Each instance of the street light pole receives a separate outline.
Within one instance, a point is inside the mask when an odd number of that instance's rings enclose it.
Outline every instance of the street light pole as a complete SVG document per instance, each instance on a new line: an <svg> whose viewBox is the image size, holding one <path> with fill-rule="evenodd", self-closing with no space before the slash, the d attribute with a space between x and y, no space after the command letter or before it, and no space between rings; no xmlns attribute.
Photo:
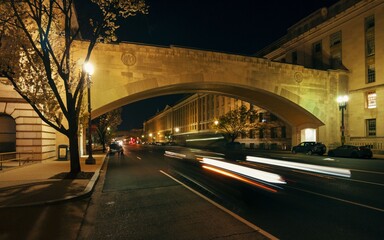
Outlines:
<svg viewBox="0 0 384 240"><path fill-rule="evenodd" d="M88 138L88 157L85 162L85 164L95 164L96 162L92 155L92 143L91 124L91 119L92 121L91 114L91 109L92 111L91 104L91 75L93 74L94 70L94 68L92 64L88 62L84 65L84 70L86 71L87 77L88 83L87 81L88 93Z"/></svg>
<svg viewBox="0 0 384 240"><path fill-rule="evenodd" d="M339 96L337 99L338 105L339 103L339 109L341 112L341 144L344 145L345 143L345 132L344 115L344 111L346 110L348 101L349 99L347 95L343 95L345 96Z"/></svg>

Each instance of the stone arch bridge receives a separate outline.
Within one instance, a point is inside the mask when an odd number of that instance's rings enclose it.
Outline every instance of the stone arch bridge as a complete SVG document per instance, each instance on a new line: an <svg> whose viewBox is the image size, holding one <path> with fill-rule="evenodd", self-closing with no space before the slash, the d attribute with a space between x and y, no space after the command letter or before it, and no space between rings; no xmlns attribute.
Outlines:
<svg viewBox="0 0 384 240"><path fill-rule="evenodd" d="M95 71L92 77L92 117L96 117L111 110L133 102L162 95L199 92L220 94L241 99L261 107L273 113L292 127L292 144L299 142L301 130L307 128L317 129L317 140L328 144L332 144L340 140L340 126L340 114L335 98L341 93L346 93L348 76L345 71L324 71L305 68L303 66L273 62L260 58L177 47L163 47L124 43L118 44L98 44L94 50L90 60L95 67ZM82 49L86 49L86 42L79 42L74 55L84 56Z"/></svg>

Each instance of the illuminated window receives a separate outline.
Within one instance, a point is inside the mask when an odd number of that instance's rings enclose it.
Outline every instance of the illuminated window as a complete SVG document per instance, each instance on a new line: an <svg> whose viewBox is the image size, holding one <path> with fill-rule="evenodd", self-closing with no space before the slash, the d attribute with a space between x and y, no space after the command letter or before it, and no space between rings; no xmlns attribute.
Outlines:
<svg viewBox="0 0 384 240"><path fill-rule="evenodd" d="M376 119L367 119L366 122L367 136L376 136Z"/></svg>
<svg viewBox="0 0 384 240"><path fill-rule="evenodd" d="M367 92L366 97L367 95L367 107L368 109L375 108L376 108L376 92L372 91L373 92Z"/></svg>

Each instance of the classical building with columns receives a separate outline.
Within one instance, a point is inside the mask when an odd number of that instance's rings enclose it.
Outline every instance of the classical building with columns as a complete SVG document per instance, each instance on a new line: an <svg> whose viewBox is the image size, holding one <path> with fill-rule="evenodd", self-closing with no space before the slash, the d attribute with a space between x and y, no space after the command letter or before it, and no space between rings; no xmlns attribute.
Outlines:
<svg viewBox="0 0 384 240"><path fill-rule="evenodd" d="M291 128L271 113L265 110L238 99L220 95L208 94L194 94L172 106L166 106L164 110L145 122L143 126L144 139L150 142L164 143L173 141L180 145L203 147L210 147L225 146L226 141L221 133L218 133L214 127L215 121L221 116L232 110L236 109L243 105L256 111L258 116L255 121L266 123L266 121L275 125L272 127L251 129L245 134L238 137L235 141L240 143L247 148L270 149L290 149L291 139Z"/></svg>
<svg viewBox="0 0 384 240"><path fill-rule="evenodd" d="M358 145L369 145L374 149L384 150L384 91L384 0L341 0L330 7L320 9L308 16L289 28L286 35L258 52L256 56L265 58L272 61L295 64L310 68L332 71L346 71L348 75L347 87L348 91L344 93L349 98L344 113L344 123L334 122L345 127L340 130L344 132L346 143Z"/></svg>

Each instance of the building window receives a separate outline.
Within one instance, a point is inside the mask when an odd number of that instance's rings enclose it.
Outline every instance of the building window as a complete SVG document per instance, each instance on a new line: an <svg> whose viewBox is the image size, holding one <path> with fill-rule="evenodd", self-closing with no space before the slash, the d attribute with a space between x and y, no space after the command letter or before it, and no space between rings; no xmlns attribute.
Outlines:
<svg viewBox="0 0 384 240"><path fill-rule="evenodd" d="M332 47L341 45L341 32L339 31L340 32L333 33L330 37L330 46Z"/></svg>
<svg viewBox="0 0 384 240"><path fill-rule="evenodd" d="M314 43L312 47L312 54L313 67L317 69L322 69L323 67L322 50L322 42L320 41L315 43Z"/></svg>
<svg viewBox="0 0 384 240"><path fill-rule="evenodd" d="M16 122L11 116L0 113L0 153L3 152L15 152L16 150Z"/></svg>
<svg viewBox="0 0 384 240"><path fill-rule="evenodd" d="M367 83L371 83L375 82L375 64L367 64Z"/></svg>
<svg viewBox="0 0 384 240"><path fill-rule="evenodd" d="M374 55L375 53L375 28L374 30L375 25L375 21L374 16L370 16L365 19L365 29L366 47L366 55L369 56Z"/></svg>
<svg viewBox="0 0 384 240"><path fill-rule="evenodd" d="M284 126L282 127L281 128L281 138L286 138L286 127Z"/></svg>
<svg viewBox="0 0 384 240"><path fill-rule="evenodd" d="M242 139L245 139L247 136L248 135L244 132L243 132L240 134Z"/></svg>
<svg viewBox="0 0 384 240"><path fill-rule="evenodd" d="M371 91L366 93L367 108L369 109L376 108L376 93L375 91Z"/></svg>
<svg viewBox="0 0 384 240"><path fill-rule="evenodd" d="M375 82L375 21L374 16L370 16L365 19L365 39L366 59L366 82L369 83Z"/></svg>
<svg viewBox="0 0 384 240"><path fill-rule="evenodd" d="M277 132L278 132L276 127L272 127L274 128L271 128L271 138L277 138L278 136Z"/></svg>
<svg viewBox="0 0 384 240"><path fill-rule="evenodd" d="M292 60L292 64L297 64L298 59L297 52L298 51L296 51L292 52L292 56L291 54Z"/></svg>
<svg viewBox="0 0 384 240"><path fill-rule="evenodd" d="M253 139L256 138L256 130L255 129L251 129L249 132L250 139L251 138Z"/></svg>
<svg viewBox="0 0 384 240"><path fill-rule="evenodd" d="M339 69L342 65L342 44L341 33L340 31L335 33L330 36L330 55L331 59L330 60L331 68L334 69Z"/></svg>
<svg viewBox="0 0 384 240"><path fill-rule="evenodd" d="M277 116L271 113L270 116L270 121L277 121L278 120Z"/></svg>
<svg viewBox="0 0 384 240"><path fill-rule="evenodd" d="M265 113L259 113L259 122L266 122L265 115Z"/></svg>
<svg viewBox="0 0 384 240"><path fill-rule="evenodd" d="M366 122L367 136L376 136L376 119L367 119Z"/></svg>
<svg viewBox="0 0 384 240"><path fill-rule="evenodd" d="M264 129L259 129L259 137L260 139L264 138Z"/></svg>

